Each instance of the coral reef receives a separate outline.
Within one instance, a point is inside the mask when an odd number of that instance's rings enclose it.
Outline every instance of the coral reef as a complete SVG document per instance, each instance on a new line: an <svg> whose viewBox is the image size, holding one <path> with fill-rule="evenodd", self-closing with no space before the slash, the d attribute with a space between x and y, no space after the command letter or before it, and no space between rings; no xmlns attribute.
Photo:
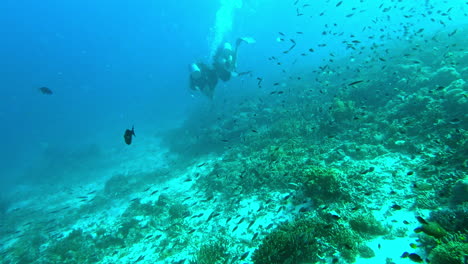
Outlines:
<svg viewBox="0 0 468 264"><path fill-rule="evenodd" d="M431 263L436 264L458 264L466 262L466 258L468 254L468 243L465 241L457 241L459 242L450 241L450 242L439 245L431 251L430 257Z"/></svg>
<svg viewBox="0 0 468 264"><path fill-rule="evenodd" d="M287 223L280 226L264 238L260 246L254 253L252 258L255 264L280 263L288 263L315 262L326 256L332 256L339 252L342 257L350 262L354 261L358 253L357 245L361 240L361 238L344 225L328 223L315 216L314 218L301 218L291 223Z"/></svg>
<svg viewBox="0 0 468 264"><path fill-rule="evenodd" d="M381 222L376 219L373 214L368 213L364 214L357 214L350 217L349 222L350 227L364 237L370 237L387 234L388 230L381 224Z"/></svg>
<svg viewBox="0 0 468 264"><path fill-rule="evenodd" d="M199 250L197 251L196 256L190 263L197 264L205 264L228 263L232 256L228 253L228 249L229 245L226 240L220 239L220 240L206 244L201 246Z"/></svg>

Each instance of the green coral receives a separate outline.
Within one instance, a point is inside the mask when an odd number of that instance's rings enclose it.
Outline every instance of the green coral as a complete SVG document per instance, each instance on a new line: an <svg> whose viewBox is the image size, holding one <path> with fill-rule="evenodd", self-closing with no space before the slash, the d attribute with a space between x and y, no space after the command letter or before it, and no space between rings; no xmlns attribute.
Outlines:
<svg viewBox="0 0 468 264"><path fill-rule="evenodd" d="M104 191L107 196L115 198L120 197L127 195L131 192L131 188L129 180L129 178L123 175L119 174L111 177L105 184Z"/></svg>
<svg viewBox="0 0 468 264"><path fill-rule="evenodd" d="M41 254L40 249L41 245L47 242L47 238L40 234L31 234L29 231L28 234L18 240L10 249L12 258L17 261L16 263L31 263L35 261Z"/></svg>
<svg viewBox="0 0 468 264"><path fill-rule="evenodd" d="M358 247L358 250L361 257L366 258L371 258L375 256L375 252L368 246L364 245L362 245Z"/></svg>
<svg viewBox="0 0 468 264"><path fill-rule="evenodd" d="M354 116L356 111L355 102L350 100L343 101L342 99L336 98L335 98L333 102L333 104L331 108L330 113L336 121L337 120L342 121L351 120Z"/></svg>
<svg viewBox="0 0 468 264"><path fill-rule="evenodd" d="M46 258L48 263L94 263L98 261L98 257L99 253L94 246L93 239L89 234L85 234L81 229L76 229L71 232L68 236L61 240L56 242L48 248L46 254Z"/></svg>
<svg viewBox="0 0 468 264"><path fill-rule="evenodd" d="M196 255L195 259L191 261L191 263L198 264L209 264L224 263L231 258L228 252L228 246L226 240L221 240L209 243L201 246Z"/></svg>
<svg viewBox="0 0 468 264"><path fill-rule="evenodd" d="M298 176L304 187L304 192L306 196L317 200L322 203L331 201L335 201L342 199L346 200L349 199L349 193L344 191L342 186L344 179L342 179L340 171L336 169L323 167L312 165L308 165L302 167L298 173Z"/></svg>
<svg viewBox="0 0 468 264"><path fill-rule="evenodd" d="M141 203L140 199L136 199L138 200L135 200L129 205L125 211L122 216L128 218L134 217L137 216L155 216L159 215L164 211L164 207L162 206L155 205L148 203Z"/></svg>
<svg viewBox="0 0 468 264"><path fill-rule="evenodd" d="M468 244L465 242L453 241L447 242L449 243L439 245L431 251L430 257L431 263L436 264L458 264L462 263L463 259L467 257L468 253Z"/></svg>
<svg viewBox="0 0 468 264"><path fill-rule="evenodd" d="M280 226L267 236L259 247L254 253L252 258L255 264L290 264L306 262L311 263L317 262L323 256L333 256L338 250L343 258L350 262L354 261L358 253L356 245L361 241L360 237L350 229L340 224L331 224L319 218L315 218L302 218L291 223L287 223Z"/></svg>
<svg viewBox="0 0 468 264"><path fill-rule="evenodd" d="M352 229L357 232L364 237L371 237L386 234L388 231L374 216L373 214L369 213L365 214L358 214L350 218L349 223Z"/></svg>
<svg viewBox="0 0 468 264"><path fill-rule="evenodd" d="M180 220L184 218L189 215L190 215L190 212L188 206L184 204L182 204L176 203L178 204L171 205L169 209L169 216L170 216L172 220Z"/></svg>
<svg viewBox="0 0 468 264"><path fill-rule="evenodd" d="M143 238L143 232L141 227L139 223L136 219L130 218L131 219L126 219L124 218L118 231L118 237L121 238L125 239L125 240L127 244L132 244L137 242Z"/></svg>

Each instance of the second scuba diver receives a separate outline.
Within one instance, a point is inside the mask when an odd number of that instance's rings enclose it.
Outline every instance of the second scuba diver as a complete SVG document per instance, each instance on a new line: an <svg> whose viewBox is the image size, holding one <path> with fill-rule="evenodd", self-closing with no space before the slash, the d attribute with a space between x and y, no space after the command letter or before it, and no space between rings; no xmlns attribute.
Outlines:
<svg viewBox="0 0 468 264"><path fill-rule="evenodd" d="M193 63L190 67L191 74L190 75L190 88L195 91L200 91L211 99L213 98L215 88L219 78L223 81L228 81L233 76L241 75L236 72L237 64L237 56L238 48L242 42L253 43L256 41L251 38L238 38L236 42L234 49L233 49L231 44L227 42L218 48L213 58L213 67L212 69L207 65L203 63Z"/></svg>

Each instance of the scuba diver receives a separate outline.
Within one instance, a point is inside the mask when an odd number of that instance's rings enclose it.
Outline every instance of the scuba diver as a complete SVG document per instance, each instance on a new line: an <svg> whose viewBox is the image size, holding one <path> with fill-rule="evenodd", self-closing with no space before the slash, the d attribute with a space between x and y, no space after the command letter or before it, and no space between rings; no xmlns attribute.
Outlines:
<svg viewBox="0 0 468 264"><path fill-rule="evenodd" d="M212 99L214 94L214 90L216 86L218 81L218 77L216 71L204 63L194 63L190 65L191 74L190 75L190 86L191 90L199 91L211 99Z"/></svg>
<svg viewBox="0 0 468 264"><path fill-rule="evenodd" d="M213 69L204 63L193 63L190 67L191 74L190 75L190 88L195 91L200 91L211 99L213 98L215 88L219 79L225 82L230 80L231 76L238 76L250 73L250 71L241 73L236 73L237 63L237 56L238 48L242 42L253 43L256 41L251 38L239 38L236 42L234 49L233 49L231 44L227 42L218 48L213 58Z"/></svg>
<svg viewBox="0 0 468 264"><path fill-rule="evenodd" d="M251 43L255 43L255 39L245 37L243 38L238 38L236 41L234 50L229 42L224 43L222 47L218 47L218 48L213 58L213 67L216 71L219 77L222 81L226 81L230 80L231 76L237 76L248 73L248 72L240 74L236 72L237 64L237 55L239 46L242 42Z"/></svg>

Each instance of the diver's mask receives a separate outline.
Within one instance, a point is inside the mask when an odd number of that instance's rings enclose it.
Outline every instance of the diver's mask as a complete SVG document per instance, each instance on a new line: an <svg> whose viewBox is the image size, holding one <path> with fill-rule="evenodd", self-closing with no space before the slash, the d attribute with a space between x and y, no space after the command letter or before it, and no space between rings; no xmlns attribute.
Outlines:
<svg viewBox="0 0 468 264"><path fill-rule="evenodd" d="M201 71L199 67L196 63L192 63L190 66L190 73L192 78L195 79L199 79L201 76Z"/></svg>
<svg viewBox="0 0 468 264"><path fill-rule="evenodd" d="M229 42L225 42L227 43L224 43L224 50L232 50L232 46Z"/></svg>
<svg viewBox="0 0 468 264"><path fill-rule="evenodd" d="M225 42L227 43L224 43L223 50L223 54L225 57L230 56L233 50L232 51L232 46L229 42Z"/></svg>

